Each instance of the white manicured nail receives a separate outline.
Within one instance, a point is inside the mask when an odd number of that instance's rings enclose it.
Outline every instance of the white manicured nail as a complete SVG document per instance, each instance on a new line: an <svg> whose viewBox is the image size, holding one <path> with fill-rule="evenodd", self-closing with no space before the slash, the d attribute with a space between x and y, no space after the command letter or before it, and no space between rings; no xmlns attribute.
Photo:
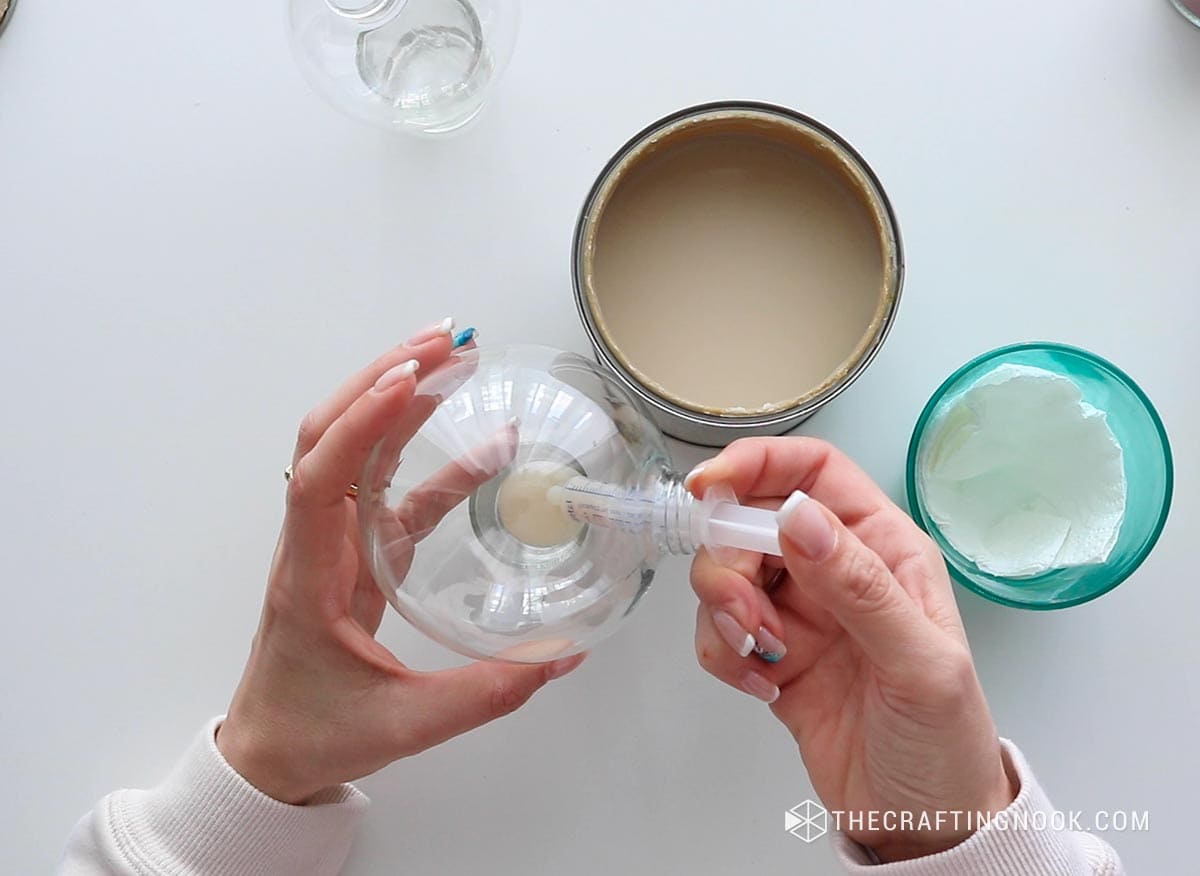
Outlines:
<svg viewBox="0 0 1200 876"><path fill-rule="evenodd" d="M690 491L691 487L695 480L705 468L707 463L700 463L691 470L685 477L683 482L684 488Z"/></svg>
<svg viewBox="0 0 1200 876"><path fill-rule="evenodd" d="M415 374L419 367L419 362L413 358L391 368L378 378L374 386L374 391L383 392Z"/></svg>
<svg viewBox="0 0 1200 876"><path fill-rule="evenodd" d="M776 513L782 545L786 541L803 557L812 562L823 562L832 555L837 545L837 532L819 503L810 500L805 493L796 490Z"/></svg>
<svg viewBox="0 0 1200 876"><path fill-rule="evenodd" d="M742 690L768 704L775 702L780 694L779 688L759 673L750 670L742 676L739 685Z"/></svg>
<svg viewBox="0 0 1200 876"><path fill-rule="evenodd" d="M442 321L426 327L418 332L406 342L410 347L433 339L442 335L450 334L453 330L455 324L453 317L446 317Z"/></svg>
<svg viewBox="0 0 1200 876"><path fill-rule="evenodd" d="M733 616L723 610L717 610L712 613L714 625L724 641L741 657L747 657L755 647L755 641L752 635L745 631Z"/></svg>
<svg viewBox="0 0 1200 876"><path fill-rule="evenodd" d="M776 513L777 523L783 524L799 504L808 499L808 495L802 491L796 489L788 498Z"/></svg>

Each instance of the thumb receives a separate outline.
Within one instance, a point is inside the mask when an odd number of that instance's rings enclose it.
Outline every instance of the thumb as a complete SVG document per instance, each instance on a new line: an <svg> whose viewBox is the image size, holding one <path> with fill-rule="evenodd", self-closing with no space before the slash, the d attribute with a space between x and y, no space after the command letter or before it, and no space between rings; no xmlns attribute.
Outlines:
<svg viewBox="0 0 1200 876"><path fill-rule="evenodd" d="M932 624L897 580L881 557L864 544L827 508L801 491L795 491L777 512L783 557L791 577L813 600L830 612L838 623L856 642L874 665L884 669L895 669L921 660L931 643Z"/></svg>
<svg viewBox="0 0 1200 876"><path fill-rule="evenodd" d="M462 667L423 675L422 681L430 706L425 712L424 747L435 745L513 712L526 703L534 693L550 681L566 675L582 663L587 654L579 654L542 664L518 664L482 661Z"/></svg>

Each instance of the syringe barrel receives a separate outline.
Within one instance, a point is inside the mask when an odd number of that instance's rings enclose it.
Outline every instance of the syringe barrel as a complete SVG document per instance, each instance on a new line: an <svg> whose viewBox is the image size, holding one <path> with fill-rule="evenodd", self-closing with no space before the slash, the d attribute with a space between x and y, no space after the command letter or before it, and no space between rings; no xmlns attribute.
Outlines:
<svg viewBox="0 0 1200 876"><path fill-rule="evenodd" d="M678 478L669 478L661 482L655 491L649 492L575 476L559 487L552 488L549 499L561 505L569 517L576 521L645 537L671 554L691 554L700 546L727 547L780 556L777 521L773 512L711 497L698 501L685 490Z"/></svg>
<svg viewBox="0 0 1200 876"><path fill-rule="evenodd" d="M552 490L550 498L559 502L572 520L605 528L621 530L633 534L649 534L653 527L656 507L658 503L655 496L634 491L622 486L580 476L571 478L560 487Z"/></svg>

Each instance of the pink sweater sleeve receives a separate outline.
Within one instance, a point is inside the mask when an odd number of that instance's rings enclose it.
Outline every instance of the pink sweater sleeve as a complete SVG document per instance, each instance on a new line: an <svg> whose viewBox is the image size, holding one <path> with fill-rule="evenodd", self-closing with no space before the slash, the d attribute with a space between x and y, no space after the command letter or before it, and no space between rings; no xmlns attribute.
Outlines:
<svg viewBox="0 0 1200 876"><path fill-rule="evenodd" d="M75 826L59 868L59 876L97 876L101 874L205 874L209 876L336 874L342 869L357 825L369 801L349 784L327 788L305 807L281 803L258 791L229 766L215 745L215 734L221 718L209 721L165 781L150 790L119 790L105 797Z"/></svg>
<svg viewBox="0 0 1200 876"><path fill-rule="evenodd" d="M1001 740L1007 768L1018 778L1020 790L1014 802L991 822L958 846L930 857L880 865L870 852L841 833L835 835L834 841L838 856L849 873L876 876L1023 876L1028 873L1043 876L1124 876L1125 871L1115 851L1106 843L1092 834L1054 828L1051 815L1055 810L1020 751L1009 740Z"/></svg>

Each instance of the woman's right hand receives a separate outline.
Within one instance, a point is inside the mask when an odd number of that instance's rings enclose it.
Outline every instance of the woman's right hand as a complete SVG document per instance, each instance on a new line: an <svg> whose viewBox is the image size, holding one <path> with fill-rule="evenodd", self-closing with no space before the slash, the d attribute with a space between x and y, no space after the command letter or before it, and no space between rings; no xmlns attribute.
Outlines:
<svg viewBox="0 0 1200 876"><path fill-rule="evenodd" d="M698 496L714 484L729 484L743 502L780 510L780 537L784 561L739 552L724 558L726 566L702 551L693 564L692 583L700 599L695 647L702 666L715 676L766 701L796 739L816 792L828 809L848 813L886 813L997 812L1011 804L1017 791L1004 765L1001 748L974 666L944 562L934 543L849 459L825 442L805 437L739 440L689 475L688 486ZM846 820L842 829L886 862L935 853L958 844L972 833L962 824L944 823L934 830L874 829ZM771 664L749 649L756 641L766 651L786 652Z"/></svg>

